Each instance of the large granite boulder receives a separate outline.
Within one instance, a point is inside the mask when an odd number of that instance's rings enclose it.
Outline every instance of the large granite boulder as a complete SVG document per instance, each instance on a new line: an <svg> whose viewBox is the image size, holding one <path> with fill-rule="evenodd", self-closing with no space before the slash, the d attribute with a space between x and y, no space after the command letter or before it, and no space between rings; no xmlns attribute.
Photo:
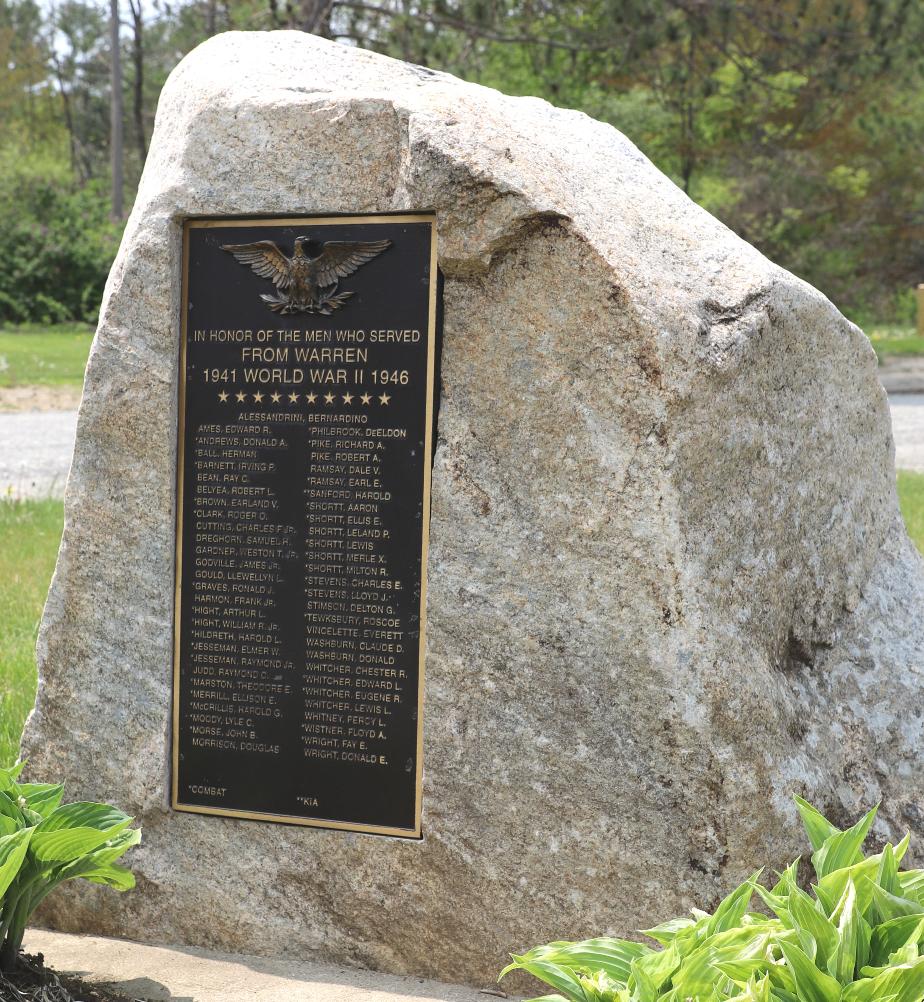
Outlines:
<svg viewBox="0 0 924 1002"><path fill-rule="evenodd" d="M76 885L49 899L42 918L58 928L269 954L288 954L479 983L492 981L507 952L552 938L639 929L695 903L708 906L759 863L785 864L803 848L789 796L800 791L839 818L882 798L876 833L924 832L924 574L898 514L888 408L868 341L821 293L771 263L688 199L616 130L587 117L297 33L226 33L185 58L165 86L141 187L108 286L86 380L67 498L65 535L39 638L40 697L24 738L33 776L68 780L71 795L111 800L137 815L146 833L133 858L139 888L126 895ZM204 214L348 213L436 210L446 310L430 550L423 837L421 842L171 813L168 805L181 221Z"/></svg>

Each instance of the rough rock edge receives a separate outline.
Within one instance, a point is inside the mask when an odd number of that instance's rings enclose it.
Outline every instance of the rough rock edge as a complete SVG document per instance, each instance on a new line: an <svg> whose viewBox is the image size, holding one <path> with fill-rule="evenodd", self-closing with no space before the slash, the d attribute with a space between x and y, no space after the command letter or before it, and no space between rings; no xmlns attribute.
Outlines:
<svg viewBox="0 0 924 1002"><path fill-rule="evenodd" d="M113 454L104 425L105 412L160 362L171 333L158 318L126 332L117 320L128 298L145 290L131 287L146 256L157 262L165 232L176 262L181 216L202 211L214 195L204 177L188 178L192 165L173 160L175 145L165 135L204 82L213 89L212 98L186 119L191 131L202 120L220 119L223 97L237 88L241 109L257 117L298 93L308 118L324 105L371 114L390 105L400 141L390 205L391 209L435 207L441 210L441 264L448 280L472 284L488 280L507 256L551 227L580 242L587 257L612 272L612 295L633 335L641 375L650 382L653 413L639 434L638 454L656 448L680 489L689 472L669 435L705 383L727 390L753 364L762 338L786 323L787 312L808 326L811 316L840 334L847 356L858 360L859 380L871 378L875 357L858 330L842 319L820 293L770 264L707 216L653 171L630 172L647 161L618 134L575 113L558 112L530 99L509 99L364 53L336 56L396 76L395 96L362 95L344 82L332 88L286 86L283 92L252 86L246 69L229 89L218 75L205 82L212 59L230 62L250 43L270 53L273 36L253 39L233 35L211 40L183 62L164 91L151 158L107 291L81 415L81 442L68 490L66 534L38 646L43 673L38 708L28 727L38 763L47 673L55 663L55 636L68 627L70 561L82 558L79 516L97 501L107 502L106 482L94 462L94 435L103 455ZM789 669L772 684L791 688L796 703L824 705L827 676L868 659L895 672L920 670L921 563L902 529L893 488L880 521L839 607L826 610L820 625L808 614L792 635ZM406 90L426 83L451 89L463 105L482 99L515 115L538 109L564 131L601 130L625 164L624 189L645 182L648 201L661 200L657 219L601 220L593 215L594 196L549 191L528 163L517 177L509 165L538 146L521 133L510 142L518 151L508 159L495 131L478 145L451 137L452 117L438 121L439 109L415 108ZM876 830L890 835L902 816L921 831L920 817L899 806L900 782L890 787L887 775L847 778L851 748L844 746L842 782L818 771L825 757L773 760L766 767L850 812L877 787L890 797ZM702 855L690 859L697 874L688 887L721 889L727 882L726 868L752 864L728 846L730 817L710 819L702 835ZM450 469L473 514L497 503L498 484L486 483L454 441L442 441L436 468ZM156 825L163 794L163 778L140 769L121 780ZM408 961L397 948L354 949L336 937L324 946L352 960L400 970ZM678 600L665 604L666 627L697 615L699 583L689 575L677 583ZM868 635L865 616L873 613L902 630L901 658L894 658L884 628ZM156 757L165 747L165 725L154 711L142 740ZM307 47L323 61L333 54L323 43L280 32L281 47ZM676 517L667 532L676 565L683 563L684 528ZM662 245L669 285L645 257L645 241ZM248 192L239 213L266 212L267 189ZM823 742L831 740L824 721L813 721L799 738ZM776 801L777 826L794 817L790 803ZM691 344L678 337L692 323L699 325L700 339ZM176 268L166 295L174 314L178 298ZM174 393L168 377L159 376L161 401ZM119 657L119 637L109 651L94 650L91 656ZM78 913L93 899L74 890ZM883 426L884 397L880 392L877 424ZM108 372L113 362L129 362L125 371ZM683 507L676 493L668 501L676 513ZM152 483L149 497L162 495L164 486ZM309 201L291 211L319 211ZM89 791L94 781L81 775L80 784ZM215 213L229 212L229 192L223 204ZM642 250L632 257L633 236ZM145 872L157 876L156 859ZM686 224L674 234L671 223Z"/></svg>

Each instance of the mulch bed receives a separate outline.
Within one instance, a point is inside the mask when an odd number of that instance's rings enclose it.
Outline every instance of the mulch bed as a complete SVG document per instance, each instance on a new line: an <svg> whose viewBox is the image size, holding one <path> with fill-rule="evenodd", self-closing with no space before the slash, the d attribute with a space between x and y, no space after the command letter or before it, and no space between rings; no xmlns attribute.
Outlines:
<svg viewBox="0 0 924 1002"><path fill-rule="evenodd" d="M5 974L0 972L0 1002L137 1002L139 1001L101 986L88 984L80 979L57 974L45 966L43 954L32 955L21 954L16 971Z"/></svg>

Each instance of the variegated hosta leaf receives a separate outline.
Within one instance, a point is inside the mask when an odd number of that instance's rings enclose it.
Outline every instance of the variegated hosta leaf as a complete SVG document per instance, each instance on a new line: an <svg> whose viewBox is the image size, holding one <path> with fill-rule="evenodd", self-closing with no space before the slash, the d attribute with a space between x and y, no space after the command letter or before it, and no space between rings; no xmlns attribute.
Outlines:
<svg viewBox="0 0 924 1002"><path fill-rule="evenodd" d="M864 857L862 847L876 816L875 808L843 832L805 801L795 798L809 839L818 882L810 896L799 884L799 859L785 869L770 890L759 885L759 872L726 896L712 914L693 908L691 917L675 918L649 929L646 934L660 945L658 951L621 940L590 940L583 943L557 943L531 951L506 968L528 970L560 992L560 996L545 996L540 1002L787 1002L924 1002L924 871L902 871L898 868L909 847L907 835L896 847L888 843L880 853ZM748 911L755 891L774 917Z"/></svg>
<svg viewBox="0 0 924 1002"><path fill-rule="evenodd" d="M829 919L815 901L798 886L793 886L788 897L788 906L792 928L796 931L801 943L809 936L814 943L814 961L822 969L827 969L830 958L834 955L838 945L838 933L836 925Z"/></svg>
<svg viewBox="0 0 924 1002"><path fill-rule="evenodd" d="M680 959L676 941L662 951L650 953L634 960L631 965L631 974L628 986L639 1002L652 1002L659 997L662 988L667 984L679 965Z"/></svg>
<svg viewBox="0 0 924 1002"><path fill-rule="evenodd" d="M546 961L528 959L528 955L517 956L513 954L513 962L502 972L501 977L515 969L523 970L562 993L566 998L575 1002L589 1002L580 982L579 977L574 971L562 965Z"/></svg>
<svg viewBox="0 0 924 1002"><path fill-rule="evenodd" d="M803 822L804 827L813 851L819 850L827 839L840 833L840 829L832 824L815 808L801 797L797 796L794 799Z"/></svg>
<svg viewBox="0 0 924 1002"><path fill-rule="evenodd" d="M625 992L625 1002L629 1002L629 994L602 971L598 971L593 975L587 976L583 975L579 977L581 987L590 1002L621 1002Z"/></svg>
<svg viewBox="0 0 924 1002"><path fill-rule="evenodd" d="M763 871L758 870L746 881L740 885L722 900L711 917L706 923L706 935L723 932L736 927L740 925L753 895L753 887Z"/></svg>
<svg viewBox="0 0 924 1002"><path fill-rule="evenodd" d="M916 915L906 915L880 923L872 930L869 962L872 967L879 967L885 965L891 956L911 942L920 945L924 939L924 916Z"/></svg>
<svg viewBox="0 0 924 1002"><path fill-rule="evenodd" d="M843 985L849 984L854 979L856 972L865 966L868 960L871 935L871 928L860 912L856 887L850 880L831 920L837 921L837 946L827 965L828 972Z"/></svg>
<svg viewBox="0 0 924 1002"><path fill-rule="evenodd" d="M908 897L914 900L924 900L924 870L914 869L915 870L900 871L898 875L898 882L903 896Z"/></svg>
<svg viewBox="0 0 924 1002"><path fill-rule="evenodd" d="M803 1002L839 1002L841 994L841 986L836 980L820 970L797 945L781 942L780 946L795 985L797 997Z"/></svg>
<svg viewBox="0 0 924 1002"><path fill-rule="evenodd" d="M870 906L872 898L872 886L869 880L875 880L881 866L881 856L877 854L866 858L850 866L844 867L828 874L817 883L815 892L827 915L832 915L843 896L848 881L852 881L855 885L861 913L866 914Z"/></svg>
<svg viewBox="0 0 924 1002"><path fill-rule="evenodd" d="M746 981L754 974L765 968L767 948L780 928L779 924L775 924L772 929L759 925L750 925L724 931L702 942L693 953L684 958L672 981L684 999L708 994L716 985L720 977L734 981L727 969L723 972L723 965L745 965L739 968L745 975L741 980Z"/></svg>
<svg viewBox="0 0 924 1002"><path fill-rule="evenodd" d="M911 963L894 966L874 977L861 979L844 988L842 998L844 1002L882 1002L890 997L896 1002L917 1002L924 997L924 957Z"/></svg>
<svg viewBox="0 0 924 1002"><path fill-rule="evenodd" d="M603 937L579 942L557 942L538 947L521 956L513 956L513 962L500 974L501 978L510 971L522 967L524 962L533 963L539 962L552 964L576 970L603 971L615 981L624 986L628 980L632 961L647 955L654 955L654 951L645 944Z"/></svg>
<svg viewBox="0 0 924 1002"><path fill-rule="evenodd" d="M891 894L900 894L901 890L898 880L898 860L891 844L886 844L880 855L880 863L875 881L878 886Z"/></svg>
<svg viewBox="0 0 924 1002"><path fill-rule="evenodd" d="M680 933L693 927L697 922L691 917L680 917L663 923L650 929L641 931L643 934L666 946Z"/></svg>
<svg viewBox="0 0 924 1002"><path fill-rule="evenodd" d="M867 836L878 809L874 807L858 822L847 830L830 835L812 855L812 862L819 879L834 871L860 862L863 858L861 848Z"/></svg>
<svg viewBox="0 0 924 1002"><path fill-rule="evenodd" d="M728 998L728 1002L771 1002L770 978L766 976L758 980L752 976L743 987L742 991Z"/></svg>
<svg viewBox="0 0 924 1002"><path fill-rule="evenodd" d="M869 888L871 892L872 913L877 919L877 923L884 922L898 917L915 915L920 916L924 915L924 906L916 901L890 893L869 880Z"/></svg>

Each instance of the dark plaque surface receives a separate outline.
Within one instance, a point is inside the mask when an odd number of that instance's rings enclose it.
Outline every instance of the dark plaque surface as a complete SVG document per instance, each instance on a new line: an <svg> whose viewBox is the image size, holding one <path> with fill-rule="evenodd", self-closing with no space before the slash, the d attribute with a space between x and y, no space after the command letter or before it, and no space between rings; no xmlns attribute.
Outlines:
<svg viewBox="0 0 924 1002"><path fill-rule="evenodd" d="M429 215L189 221L185 226L179 427L173 769L174 809L415 837L420 836L423 649L436 313L435 221Z"/></svg>

